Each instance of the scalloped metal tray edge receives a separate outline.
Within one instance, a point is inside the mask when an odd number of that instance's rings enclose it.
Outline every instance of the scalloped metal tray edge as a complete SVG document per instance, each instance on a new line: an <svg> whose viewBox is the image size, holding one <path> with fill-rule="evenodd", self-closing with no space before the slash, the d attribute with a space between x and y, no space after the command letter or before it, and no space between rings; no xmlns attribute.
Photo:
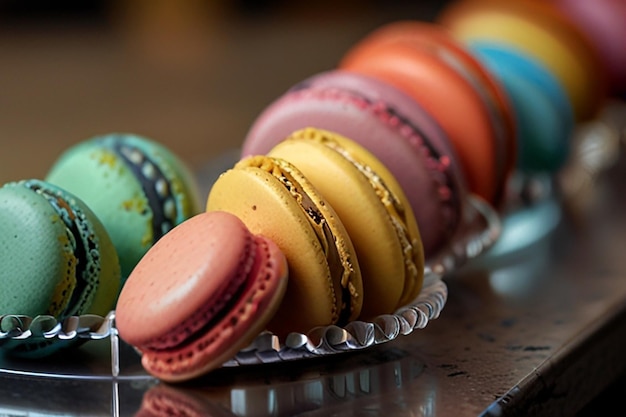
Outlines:
<svg viewBox="0 0 626 417"><path fill-rule="evenodd" d="M307 334L291 333L282 342L277 336L267 332L262 333L247 347L243 349L232 359L224 363L222 367L229 367L297 360L363 349L393 340L402 335L409 335L415 330L424 328L431 321L439 317L446 303L448 292L443 277L482 253L494 244L501 232L500 218L490 205L475 196L468 196L468 226L453 239L451 246L438 257L430 261L425 269L425 280L423 289L413 302L391 314L380 315L370 322L354 321L343 327L332 325L311 329ZM88 340L111 339L112 376L116 376L119 371L118 335L115 326L115 310L103 317L95 315L72 316L59 323L53 316L32 317L11 314L0 316L0 349L6 340L23 340L31 338L64 339L82 338Z"/></svg>

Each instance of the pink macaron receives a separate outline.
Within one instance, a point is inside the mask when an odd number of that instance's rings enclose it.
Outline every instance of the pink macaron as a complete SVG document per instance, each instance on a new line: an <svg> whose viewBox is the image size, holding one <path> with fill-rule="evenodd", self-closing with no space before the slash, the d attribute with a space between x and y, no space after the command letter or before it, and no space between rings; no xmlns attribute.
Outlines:
<svg viewBox="0 0 626 417"><path fill-rule="evenodd" d="M372 77L348 71L330 70L313 76L294 86L267 107L253 123L243 143L242 155L264 154L294 131L307 127L314 127L336 132L357 142L368 150L387 166L405 192L415 214L427 257L439 250L459 227L467 192L464 178L455 152L446 135L436 122L418 103L398 89Z"/></svg>
<svg viewBox="0 0 626 417"><path fill-rule="evenodd" d="M400 89L417 101L435 118L450 139L459 156L470 191L497 207L502 203L507 181L513 170L517 145L510 105L502 88L481 64L448 31L436 25L410 21L396 21L378 28L351 47L340 60L339 68L360 73L377 78Z"/></svg>
<svg viewBox="0 0 626 417"><path fill-rule="evenodd" d="M216 211L198 214L173 229L156 243L140 261L128 278L119 298L116 309L116 322L120 337L142 353L142 365L151 374L162 380L173 382L192 379L220 366L248 344L263 330L278 308L287 287L287 265L284 255L272 241L260 235L253 235L239 218L229 213Z"/></svg>
<svg viewBox="0 0 626 417"><path fill-rule="evenodd" d="M626 0L551 0L554 4L564 12L588 37L598 52L607 69L611 93L626 93L626 49L623 42L626 38Z"/></svg>

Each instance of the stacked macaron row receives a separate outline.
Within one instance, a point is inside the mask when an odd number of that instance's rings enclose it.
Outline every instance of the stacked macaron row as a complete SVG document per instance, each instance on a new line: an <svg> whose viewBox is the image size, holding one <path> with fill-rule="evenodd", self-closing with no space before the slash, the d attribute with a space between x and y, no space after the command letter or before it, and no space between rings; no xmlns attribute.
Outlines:
<svg viewBox="0 0 626 417"><path fill-rule="evenodd" d="M613 24L603 16L610 14L619 22L626 20L626 8L622 2L602 0L595 3L585 23L580 15L575 20L573 14L585 1L554 1L520 0L509 2L463 0L453 3L444 10L438 21L468 48L498 80L510 97L516 120L519 143L518 171L510 187L509 207L505 214L501 239L484 261L492 263L547 236L560 221L560 200L565 200L568 207L578 204L584 190L602 168L596 163L588 163L584 154L585 142L591 141L605 149L616 149L620 126L605 117L614 104L612 99L620 94L622 80L609 74L616 71L616 64L626 58L626 51L603 46L592 28L603 20L608 25L599 32L623 37L622 23ZM515 230L525 230L524 239Z"/></svg>
<svg viewBox="0 0 626 417"><path fill-rule="evenodd" d="M265 154L295 130L310 127L325 129L348 137L372 152L393 174L407 196L418 222L426 258L430 259L446 249L463 223L468 193L480 197L503 213L508 203L512 176L555 175L568 161L575 125L591 119L600 109L607 95L604 64L586 35L554 5L535 0L496 2L485 0L465 0L450 4L436 24L407 20L387 24L371 32L346 52L335 69L316 74L292 87L265 108L254 122L244 140L241 156ZM464 26L473 26L487 34L474 35Z"/></svg>
<svg viewBox="0 0 626 417"><path fill-rule="evenodd" d="M337 133L317 128L305 128L294 132L266 153L242 158L231 168L221 174L209 192L206 211L177 226L150 249L130 275L121 293L116 309L116 320L120 336L142 353L142 364L147 371L163 380L180 381L196 377L220 365L250 343L262 330L267 329L284 341L292 333L307 333L318 326L344 325L356 320L372 320L382 314L390 314L414 300L421 291L424 275L424 255L418 226L407 197L391 172L370 152L356 142Z"/></svg>
<svg viewBox="0 0 626 417"><path fill-rule="evenodd" d="M63 152L51 168L44 180L34 179L11 182L0 187L0 262L3 266L0 276L0 286L3 290L0 299L0 331L6 335L29 330L35 338L1 338L3 350L14 356L43 357L80 343L79 337L54 337L58 325L70 317L94 315L102 317L114 309L118 296L127 276L147 250L168 231L200 210L199 197L195 187L195 180L183 162L168 149L151 139L129 134L109 134L82 141Z"/></svg>
<svg viewBox="0 0 626 417"><path fill-rule="evenodd" d="M200 210L192 178L182 163L159 144L133 135L108 135L83 142L61 156L44 181L32 180L8 184L0 189L1 256L4 267L0 280L12 292L0 309L3 327L20 320L21 315L51 315L61 320L75 314L103 314L115 306L120 336L143 353L141 362L152 375L175 382L196 377L222 364L266 328L281 336L333 324L340 325L389 313L415 299L421 291L425 261L445 250L465 223L467 196L474 194L498 209L506 203L508 182L516 171L556 173L566 162L574 127L594 117L608 95L624 94L624 50L605 46L605 36L620 38L621 24L598 26L596 22L623 14L623 6L609 0L593 3L599 14L585 13L581 1L497 0L460 0L445 10L437 24L409 21L392 23L371 33L347 52L336 69L314 75L289 89L259 115L243 142L241 160L220 176L207 197L206 211ZM59 348L11 341L3 344L13 352L42 355Z"/></svg>
<svg viewBox="0 0 626 417"><path fill-rule="evenodd" d="M447 243L460 225L467 192L467 181L462 173L458 155L451 143L448 136L419 103L399 89L379 79L351 71L331 70L313 76L294 86L267 107L253 123L243 143L242 157L268 153L294 131L311 126L340 134L356 142L373 154L391 173L400 186L418 222L426 256L432 256ZM492 179L497 175L488 168L484 177L489 183L483 192L491 198L496 198L495 185ZM492 146L485 146L488 152L492 152Z"/></svg>
<svg viewBox="0 0 626 417"><path fill-rule="evenodd" d="M206 373L246 346L261 329L268 329L282 337L292 332L306 332L315 326L339 325L388 313L415 299L422 287L424 263L448 246L457 232L464 227L467 195L475 195L498 209L506 204L508 183L515 172L555 174L567 161L572 129L597 114L607 94L603 60L583 30L554 5L532 0L505 2L485 0L461 0L445 10L438 23L399 21L377 29L348 51L335 69L313 75L284 92L254 120L243 143L241 159L218 178L208 194L206 211L175 227L146 253L129 277L117 305L117 322L121 337L142 352L142 363L151 374L168 381L186 380Z"/></svg>
<svg viewBox="0 0 626 417"><path fill-rule="evenodd" d="M444 11L438 20L468 46L473 52L498 78L512 99L518 124L521 144L533 144L522 150L521 161L522 166L535 170L545 163L556 170L562 167L564 159L559 157L571 142L571 135L577 124L585 123L596 117L609 95L617 92L620 86L609 78L607 72L609 60L583 27L568 17L566 13L571 8L563 3L531 0L508 2L487 1L462 1L454 3ZM593 8L624 16L624 7L612 1L601 1ZM621 31L621 24L607 30Z"/></svg>

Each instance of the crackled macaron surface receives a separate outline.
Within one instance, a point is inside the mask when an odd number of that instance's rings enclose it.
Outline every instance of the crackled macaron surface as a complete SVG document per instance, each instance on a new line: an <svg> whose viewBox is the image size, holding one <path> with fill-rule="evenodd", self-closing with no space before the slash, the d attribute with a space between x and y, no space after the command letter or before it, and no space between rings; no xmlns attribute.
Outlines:
<svg viewBox="0 0 626 417"><path fill-rule="evenodd" d="M183 162L168 149L156 142L141 136L129 134L110 134L95 137L72 146L60 155L47 174L46 180L68 190L81 198L98 215L111 237L120 257L123 278L127 277L140 258L156 241L173 227L201 210L195 180Z"/></svg>
<svg viewBox="0 0 626 417"><path fill-rule="evenodd" d="M263 330L278 308L286 289L288 269L284 255L272 241L262 236L253 235L238 218L228 213L215 211L198 214L182 223L156 243L145 255L129 277L121 292L116 309L116 322L121 338L142 352L142 365L150 374L167 381L181 381L195 378L221 365L250 343Z"/></svg>
<svg viewBox="0 0 626 417"><path fill-rule="evenodd" d="M219 177L209 192L206 206L208 211L220 210L229 212L240 218L253 233L266 236L276 243L286 256L289 267L289 282L286 295L275 318L268 324L268 329L282 337L291 332L306 333L315 327L335 324L344 325L360 316L363 302L363 287L360 263L351 239L336 211L296 166L285 160L264 155L256 155L243 158Z"/></svg>
<svg viewBox="0 0 626 417"><path fill-rule="evenodd" d="M338 134L320 129L308 128L296 132L273 148L268 155L286 160L297 166L333 207L344 224L355 248L361 270L363 282L363 304L362 319L371 319L377 315L393 313L396 309L413 300L420 293L424 271L424 256L419 230L411 208L401 188L384 165L367 150L353 141Z"/></svg>
<svg viewBox="0 0 626 417"><path fill-rule="evenodd" d="M346 52L339 65L341 69L356 72L376 78L393 85L413 98L438 122L449 138L460 159L469 190L493 204L502 197L508 158L504 152L509 148L500 142L491 110L484 98L484 93L474 81L468 77L468 72L463 71L449 60L450 54L442 53L440 49L427 46L422 43L400 41L378 42L369 43L367 37Z"/></svg>
<svg viewBox="0 0 626 417"><path fill-rule="evenodd" d="M458 158L446 135L437 123L416 101L393 86L366 75L347 71L333 70L314 75L294 86L264 110L254 122L245 139L242 151L243 155L264 154L294 131L309 127L314 127L336 132L357 142L372 153L388 167L402 188L418 221L425 252L431 255L448 241L459 225L467 190Z"/></svg>
<svg viewBox="0 0 626 417"><path fill-rule="evenodd" d="M75 196L51 184L38 180L26 180L5 184L0 190L0 270L0 315L11 314L32 316L49 315L61 321L70 316L89 314L106 315L114 306L120 284L120 267L116 251L105 229L91 210ZM31 356L43 356L56 350L56 344L47 344L25 343L8 343L1 345L16 355Z"/></svg>

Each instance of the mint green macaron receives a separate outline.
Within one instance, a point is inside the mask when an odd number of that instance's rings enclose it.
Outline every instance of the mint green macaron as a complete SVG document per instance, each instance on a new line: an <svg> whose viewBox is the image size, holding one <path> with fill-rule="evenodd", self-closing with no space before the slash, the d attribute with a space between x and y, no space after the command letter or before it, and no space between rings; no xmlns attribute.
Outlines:
<svg viewBox="0 0 626 417"><path fill-rule="evenodd" d="M40 180L33 179L7 183L0 188L0 280L0 316L13 315L25 315L33 318L42 315L53 316L60 322L71 316L90 314L104 316L114 307L120 288L121 277L119 260L111 239L99 219L79 198L60 188ZM27 339L11 341L0 346L16 356L44 356L56 351L65 344L54 340L40 341Z"/></svg>
<svg viewBox="0 0 626 417"><path fill-rule="evenodd" d="M195 179L183 161L170 150L154 140L128 133L114 133L94 137L76 144L63 152L50 169L45 179L77 195L95 212L106 228L117 250L121 265L123 282L151 246L161 237L175 226L200 211L198 189Z"/></svg>

